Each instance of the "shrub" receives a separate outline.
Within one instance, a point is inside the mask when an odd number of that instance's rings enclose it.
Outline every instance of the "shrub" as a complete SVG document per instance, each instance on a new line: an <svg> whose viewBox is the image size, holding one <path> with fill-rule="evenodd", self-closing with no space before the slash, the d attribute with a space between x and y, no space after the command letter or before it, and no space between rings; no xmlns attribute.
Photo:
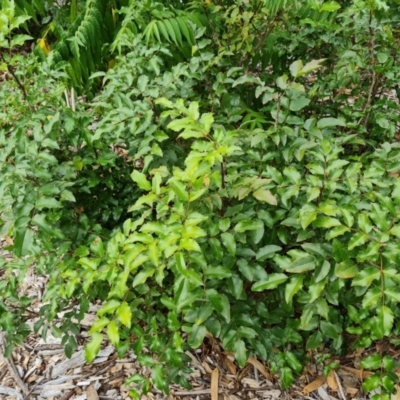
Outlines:
<svg viewBox="0 0 400 400"><path fill-rule="evenodd" d="M18 287L27 268L35 262L39 272L50 276L46 297L34 330L49 328L58 311L70 304L76 305L53 332L62 335L68 355L74 350L79 326L72 318L81 319L91 301L102 300L86 351L87 361L94 360L105 334L121 356L132 348L141 364L151 368L151 377L133 376L127 383L140 384L132 389L132 397L149 390L151 384L167 392L170 381L188 387L185 349L199 347L208 335L221 341L224 350L233 352L241 367L253 353L270 363L271 370L280 372L282 387L289 387L312 351L323 344L333 352L345 353L349 341L354 348L365 348L388 336L395 344L399 329L397 303L400 299L396 289L399 281L399 146L395 139L398 104L387 96L390 89L399 83L398 69L394 66L398 47L390 5L359 1L349 4L309 2L306 14L283 3L276 10L268 9L268 2L212 5L195 3L190 11L201 12L209 18L207 26L188 22L192 35L186 37L190 53L175 54L178 34L157 35L153 23L142 36L126 27L111 47L119 50L112 69L92 75L93 80L103 76L103 88L92 102L73 111L63 105L61 80L64 76L45 67L39 72L33 61L26 62L26 81L32 80L26 103L8 98L13 117L1 129L1 211L4 232L14 239L15 262L3 264L8 277L2 284L4 294L0 322L10 341L21 342L26 327L17 319L11 320L20 308L27 307L32 299L18 299ZM383 397L394 392L395 364L392 358L375 353L363 360L362 367L378 371L362 384L367 391L381 387ZM148 13L145 7L136 12L144 21ZM13 94L22 96L10 80Z"/></svg>

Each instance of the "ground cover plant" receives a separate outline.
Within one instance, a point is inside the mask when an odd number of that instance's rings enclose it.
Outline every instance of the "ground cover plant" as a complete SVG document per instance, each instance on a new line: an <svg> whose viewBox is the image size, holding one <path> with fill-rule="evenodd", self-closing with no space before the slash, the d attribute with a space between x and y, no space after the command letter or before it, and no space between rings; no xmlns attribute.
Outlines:
<svg viewBox="0 0 400 400"><path fill-rule="evenodd" d="M67 9L79 21L68 32L75 40L55 36L53 50L43 52L43 33L27 15L29 11L6 0L0 13L0 45L2 69L8 73L0 88L2 108L0 128L0 194L1 236L8 236L14 260L1 262L0 326L7 336L7 355L30 332L23 319L35 300L18 296L26 271L32 266L49 277L46 298L33 330L61 336L68 356L76 349L79 321L92 302L103 302L86 348L87 362L92 361L106 337L122 356L132 348L141 364L151 369L151 376L131 376L132 396L137 398L152 385L167 392L170 381L188 387L185 349L199 347L209 336L219 340L226 351L233 352L240 367L253 355L267 361L272 372L279 371L282 388L289 388L313 352L323 344L334 354L346 354L351 348L368 348L379 342L398 344L400 260L400 155L397 128L399 118L396 91L400 81L398 59L398 2L381 0L329 1L204 1L160 3L153 1L109 2L92 0L73 8L74 1L57 11L62 25ZM364 358L362 367L377 372L362 383L365 392L374 391L374 398L387 399L395 391L397 363L383 351ZM17 46L30 39L22 31L39 29L37 50L27 58L18 54ZM109 35L86 43L92 25L107 24ZM100 6L116 15L113 30L105 19L95 20ZM90 87L90 97L67 103L72 88L83 94ZM68 309L60 325L54 326L58 311ZM68 54L60 49L68 43ZM86 47L85 60L80 56Z"/></svg>

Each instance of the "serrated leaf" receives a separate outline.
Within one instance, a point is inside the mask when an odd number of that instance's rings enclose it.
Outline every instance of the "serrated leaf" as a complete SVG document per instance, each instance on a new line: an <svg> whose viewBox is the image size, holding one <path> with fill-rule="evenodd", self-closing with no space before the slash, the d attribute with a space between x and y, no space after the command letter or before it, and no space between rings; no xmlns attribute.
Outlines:
<svg viewBox="0 0 400 400"><path fill-rule="evenodd" d="M348 246L348 250L352 250L354 248L362 245L365 244L366 241L368 237L367 235L361 232L354 234L353 236L350 240Z"/></svg>
<svg viewBox="0 0 400 400"><path fill-rule="evenodd" d="M382 293L379 287L374 287L366 292L363 299L362 303L362 307L367 309L368 308L372 305L373 305L377 304L382 296Z"/></svg>
<svg viewBox="0 0 400 400"><path fill-rule="evenodd" d="M208 300L209 300L213 307L217 312L221 314L223 311L224 306L223 305L222 299L219 293L214 289L207 289L206 292L206 296Z"/></svg>
<svg viewBox="0 0 400 400"><path fill-rule="evenodd" d="M132 179L139 187L140 188L144 190L149 191L152 189L151 183L149 182L144 174L137 170L135 170L131 173L131 177Z"/></svg>
<svg viewBox="0 0 400 400"><path fill-rule="evenodd" d="M173 178L168 181L173 190L179 198L180 199L184 201L188 201L189 197L189 195L187 191L186 190L185 185L181 182L174 178Z"/></svg>
<svg viewBox="0 0 400 400"><path fill-rule="evenodd" d="M147 267L145 268L136 274L136 275L131 286L132 288L137 286L146 282L146 280L154 274L155 270L153 267Z"/></svg>
<svg viewBox="0 0 400 400"><path fill-rule="evenodd" d="M116 311L116 315L121 323L128 328L131 328L132 312L126 300L120 304L120 305Z"/></svg>
<svg viewBox="0 0 400 400"><path fill-rule="evenodd" d="M347 279L355 277L357 275L358 271L357 265L351 260L349 259L337 264L336 265L335 270L335 274L338 278Z"/></svg>
<svg viewBox="0 0 400 400"><path fill-rule="evenodd" d="M120 340L118 327L114 319L108 324L107 331L107 335L112 345L116 347L118 346Z"/></svg>
<svg viewBox="0 0 400 400"><path fill-rule="evenodd" d="M92 336L91 340L86 344L85 349L85 359L87 363L91 363L97 355L99 353L101 344L103 340L103 335L99 333L94 333Z"/></svg>
<svg viewBox="0 0 400 400"><path fill-rule="evenodd" d="M120 306L121 302L115 299L112 299L108 301L97 311L97 315L100 317L104 316L103 315L112 313Z"/></svg>

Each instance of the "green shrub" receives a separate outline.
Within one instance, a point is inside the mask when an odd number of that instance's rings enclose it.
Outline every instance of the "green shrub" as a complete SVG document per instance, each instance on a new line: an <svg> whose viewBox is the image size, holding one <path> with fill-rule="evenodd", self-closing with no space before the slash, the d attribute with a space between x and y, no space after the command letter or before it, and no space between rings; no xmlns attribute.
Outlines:
<svg viewBox="0 0 400 400"><path fill-rule="evenodd" d="M348 345L364 349L388 336L395 344L399 329L399 252L400 152L396 139L397 102L389 97L389 91L399 83L399 72L395 64L398 49L391 3L359 1L349 4L309 2L307 11L293 8L285 1L276 10L263 2L218 5L194 3L189 12L203 12L208 18L208 25L188 23L194 34L183 44L191 49L177 56L172 30L158 36L152 23L142 36L126 24L111 47L119 50L114 67L91 78L103 77L103 89L91 103L72 111L63 104L63 74L28 60L24 67L28 99L24 103L14 81L9 81L2 94L13 116L0 129L1 214L4 234L13 238L14 263L3 263L8 278L1 283L0 327L7 332L9 344L21 342L26 331L21 312L32 299L18 299L18 288L28 267L36 262L38 272L51 276L35 331L51 327L57 312L70 304L76 305L52 333L61 335L68 355L75 349L78 323L92 301L102 300L86 351L87 361L93 361L106 335L121 357L132 348L141 364L151 368L151 377L131 376L133 398L152 385L167 392L170 381L188 387L186 348L198 348L208 335L220 340L224 349L233 352L241 367L252 354L269 361L272 372L279 372L283 388L291 385L312 351L322 345L345 355ZM363 360L362 367L378 371L362 384L365 391L381 388L383 398L394 392L396 364L392 358L375 353ZM137 11L139 20L146 21L148 11L145 6Z"/></svg>

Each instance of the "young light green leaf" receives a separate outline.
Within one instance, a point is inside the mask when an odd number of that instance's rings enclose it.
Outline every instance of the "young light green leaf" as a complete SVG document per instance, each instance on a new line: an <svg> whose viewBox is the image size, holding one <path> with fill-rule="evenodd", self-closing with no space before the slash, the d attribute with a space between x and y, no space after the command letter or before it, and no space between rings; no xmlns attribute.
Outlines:
<svg viewBox="0 0 400 400"><path fill-rule="evenodd" d="M132 179L139 187L140 188L147 191L150 191L152 188L151 184L147 179L143 173L137 170L135 170L131 173L131 177Z"/></svg>
<svg viewBox="0 0 400 400"><path fill-rule="evenodd" d="M118 327L114 319L108 324L107 331L107 335L112 345L116 347L118 346L120 340Z"/></svg>
<svg viewBox="0 0 400 400"><path fill-rule="evenodd" d="M100 350L100 347L103 340L103 335L99 333L94 333L92 336L91 340L87 344L85 347L85 358L87 363L91 363L97 355Z"/></svg>
<svg viewBox="0 0 400 400"><path fill-rule="evenodd" d="M131 327L132 313L131 309L126 301L125 301L120 304L120 305L116 311L116 315L121 323L128 328L130 328Z"/></svg>

